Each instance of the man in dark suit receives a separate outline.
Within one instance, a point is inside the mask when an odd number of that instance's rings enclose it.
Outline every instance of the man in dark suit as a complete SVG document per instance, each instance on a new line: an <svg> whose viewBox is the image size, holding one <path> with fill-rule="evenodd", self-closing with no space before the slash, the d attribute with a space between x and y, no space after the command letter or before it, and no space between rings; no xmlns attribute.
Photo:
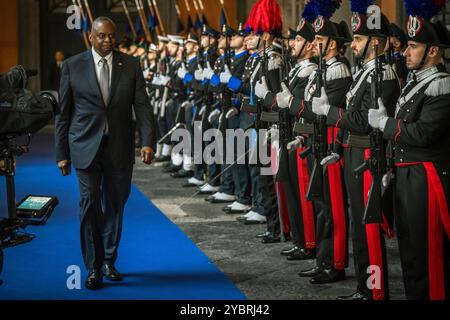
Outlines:
<svg viewBox="0 0 450 320"><path fill-rule="evenodd" d="M90 37L92 49L65 60L61 76L59 113L56 118L56 154L58 165L64 175L70 174L70 165L73 164L78 178L80 195L81 245L84 262L89 272L86 282L87 289L96 289L101 286L103 275L110 280L119 281L123 278L114 266L121 234L123 210L130 192L132 172L134 160L134 128L132 118L132 108L136 116L136 122L142 141L141 158L144 163L150 164L154 155L154 122L147 95L142 71L138 60L130 56L114 51L116 26L113 21L105 17L95 19Z"/></svg>

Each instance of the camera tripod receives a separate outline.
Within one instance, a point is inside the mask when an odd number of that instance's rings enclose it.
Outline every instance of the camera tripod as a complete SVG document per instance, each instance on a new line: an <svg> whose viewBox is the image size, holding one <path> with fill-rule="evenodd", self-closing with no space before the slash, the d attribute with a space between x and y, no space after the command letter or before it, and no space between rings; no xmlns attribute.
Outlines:
<svg viewBox="0 0 450 320"><path fill-rule="evenodd" d="M28 152L28 146L19 146L14 143L15 136L2 136L0 139L0 159L5 162L4 168L0 169L0 175L4 175L6 180L7 201L8 209L8 218L0 222L0 247L4 248L16 246L31 241L34 237L30 235L18 233L18 229L26 227L27 223L22 220L17 218L16 210L15 187L15 183L14 179L15 173L15 167L14 158ZM31 138L28 135L28 140Z"/></svg>

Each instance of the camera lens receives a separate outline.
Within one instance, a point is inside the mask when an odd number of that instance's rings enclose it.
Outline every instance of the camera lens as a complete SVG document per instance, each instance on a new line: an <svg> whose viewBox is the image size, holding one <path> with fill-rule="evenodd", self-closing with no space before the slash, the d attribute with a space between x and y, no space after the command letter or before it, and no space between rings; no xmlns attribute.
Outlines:
<svg viewBox="0 0 450 320"><path fill-rule="evenodd" d="M53 110L55 110L57 106L58 102L58 92L54 91L41 91L40 93L39 91L39 96L45 100L51 103Z"/></svg>

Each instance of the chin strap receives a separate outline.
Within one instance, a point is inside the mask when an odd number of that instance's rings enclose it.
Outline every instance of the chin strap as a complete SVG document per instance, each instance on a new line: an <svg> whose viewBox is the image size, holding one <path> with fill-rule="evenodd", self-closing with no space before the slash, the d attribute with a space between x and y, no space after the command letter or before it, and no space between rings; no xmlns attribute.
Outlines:
<svg viewBox="0 0 450 320"><path fill-rule="evenodd" d="M331 43L331 39L332 38L328 37L325 47L323 50L322 55L324 58L327 55L330 43Z"/></svg>
<svg viewBox="0 0 450 320"><path fill-rule="evenodd" d="M418 69L420 69L425 65L426 59L428 55L430 48L430 47L427 43L424 54L418 67Z"/></svg>
<svg viewBox="0 0 450 320"><path fill-rule="evenodd" d="M372 39L372 37L370 36L368 36L368 40L364 48L363 53L358 63L361 68L363 62L364 62L367 55L368 49L369 49L369 45Z"/></svg>
<svg viewBox="0 0 450 320"><path fill-rule="evenodd" d="M262 36L258 37L258 42L256 48L256 50L260 50L259 49L261 42L261 37Z"/></svg>
<svg viewBox="0 0 450 320"><path fill-rule="evenodd" d="M300 51L297 55L296 58L299 59L304 50L307 43L306 40L305 42L302 46Z"/></svg>

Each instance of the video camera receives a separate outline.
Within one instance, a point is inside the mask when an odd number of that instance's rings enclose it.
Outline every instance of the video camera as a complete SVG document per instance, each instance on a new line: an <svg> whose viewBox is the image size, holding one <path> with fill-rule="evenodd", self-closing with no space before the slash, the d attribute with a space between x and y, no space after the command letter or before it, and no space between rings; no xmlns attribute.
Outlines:
<svg viewBox="0 0 450 320"><path fill-rule="evenodd" d="M38 131L46 125L52 118L58 103L58 94L54 91L43 91L37 94L27 89L28 78L32 76L37 75L37 71L27 71L21 66L15 66L5 74L0 75L0 137L32 134Z"/></svg>
<svg viewBox="0 0 450 320"><path fill-rule="evenodd" d="M58 103L58 94L54 91L43 91L36 94L26 88L29 77L37 75L37 71L26 71L22 65L11 68L6 74L0 74L0 174L6 177L6 183L8 210L8 219L0 219L0 273L2 262L2 248L18 245L32 240L34 236L17 232L30 224L44 224L58 202L56 197L38 196L29 195L18 204L16 204L14 179L15 173L15 158L27 152L31 136L47 125L53 117ZM24 145L17 145L15 139L20 136L28 136L28 143ZM44 216L38 217L42 212Z"/></svg>

